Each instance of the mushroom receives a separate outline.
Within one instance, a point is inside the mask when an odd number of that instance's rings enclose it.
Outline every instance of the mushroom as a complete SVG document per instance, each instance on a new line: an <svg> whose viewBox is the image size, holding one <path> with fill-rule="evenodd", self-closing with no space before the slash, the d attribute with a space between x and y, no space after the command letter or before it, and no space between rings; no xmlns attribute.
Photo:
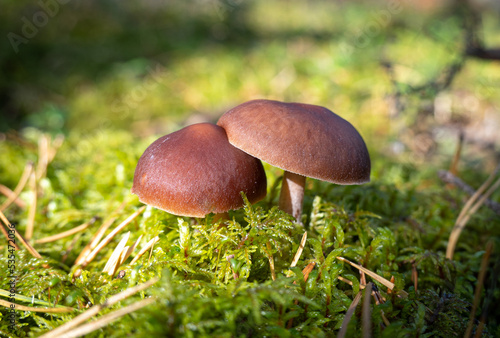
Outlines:
<svg viewBox="0 0 500 338"><path fill-rule="evenodd" d="M219 120L217 124L225 129L230 143L243 151L285 171L283 179L279 202L280 209L292 215L300 222L306 177L313 178L343 185L369 183L371 165L368 151L362 137L350 123L324 107L299 103L290 103L268 100L253 100L242 104L226 112Z"/></svg>
<svg viewBox="0 0 500 338"><path fill-rule="evenodd" d="M135 171L132 192L138 196L141 202L176 215L194 217L204 217L210 213L218 214L243 207L244 202L240 192L244 192L251 203L255 203L265 197L267 185L265 173L261 161L232 146L228 141L224 129L216 125L208 123L200 123L189 126L160 138L151 144L145 151L139 160Z"/></svg>

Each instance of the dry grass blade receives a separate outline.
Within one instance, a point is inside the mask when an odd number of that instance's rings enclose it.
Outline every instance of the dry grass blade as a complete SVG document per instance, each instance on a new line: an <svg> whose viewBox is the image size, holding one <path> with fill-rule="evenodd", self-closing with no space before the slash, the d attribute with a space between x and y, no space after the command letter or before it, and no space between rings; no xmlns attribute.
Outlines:
<svg viewBox="0 0 500 338"><path fill-rule="evenodd" d="M15 195L15 193L9 188L4 185L0 184L0 193L4 195L9 199L12 198L14 203L19 207L24 209L26 207L26 203Z"/></svg>
<svg viewBox="0 0 500 338"><path fill-rule="evenodd" d="M14 250L19 250L20 248L15 242L15 240L10 241L9 239L10 239L8 232L2 223L0 223L0 230L3 234L7 240L8 245L12 246L16 249ZM8 220L6 220L5 216L0 211L0 218L2 218L3 223L8 224ZM4 219L5 217L5 221ZM8 225L7 226L8 228Z"/></svg>
<svg viewBox="0 0 500 338"><path fill-rule="evenodd" d="M453 259L456 244L461 233L470 218L481 206L484 202L500 185L500 178L482 195L483 192L492 181L494 176L498 171L498 167L483 184L478 190L469 200L464 207L459 215L450 235L447 248L446 257L449 259ZM477 200L477 201L474 205L473 203Z"/></svg>
<svg viewBox="0 0 500 338"><path fill-rule="evenodd" d="M291 264L291 267L295 267L298 261L299 260L305 245L307 238L307 232L304 232L300 244L296 253Z"/></svg>
<svg viewBox="0 0 500 338"><path fill-rule="evenodd" d="M58 150L62 145L64 141L64 135L60 134L58 135L57 135L53 141L51 146L48 150L48 163L52 162L56 155Z"/></svg>
<svg viewBox="0 0 500 338"><path fill-rule="evenodd" d="M118 310L112 312L103 316L97 320L87 324L78 327L71 331L65 333L59 336L61 338L70 338L79 337L85 335L101 328L107 325L117 319L129 313L133 312L142 308L156 301L156 298L148 298L136 302L132 304Z"/></svg>
<svg viewBox="0 0 500 338"><path fill-rule="evenodd" d="M83 266L87 265L87 264L93 260L99 251L111 241L118 232L119 232L133 220L145 210L146 206L144 206L140 208L120 224L97 245L92 251L85 259L82 263Z"/></svg>
<svg viewBox="0 0 500 338"><path fill-rule="evenodd" d="M307 281L309 275L313 269L316 264L316 262L310 262L302 271L302 272L304 276L304 280Z"/></svg>
<svg viewBox="0 0 500 338"><path fill-rule="evenodd" d="M112 217L103 223L98 230L89 243L86 245L77 258L74 264L75 265L79 265L83 263L87 257L90 252L96 247L102 238L105 232L114 222L117 218L118 217Z"/></svg>
<svg viewBox="0 0 500 338"><path fill-rule="evenodd" d="M74 265L79 265L83 263L87 257L90 252L96 247L101 240L104 234L111 225L116 221L117 217L113 216L114 217L109 218L104 222L102 224L90 241L81 252L75 261ZM125 200L112 214L117 214L122 211L126 204Z"/></svg>
<svg viewBox="0 0 500 338"><path fill-rule="evenodd" d="M416 293L418 290L418 273L417 268L415 262L412 263L412 268L411 279L414 283L414 289Z"/></svg>
<svg viewBox="0 0 500 338"><path fill-rule="evenodd" d="M473 329L474 319L481 297L482 290L487 270L490 257L493 250L493 244L492 240L488 241L486 251L481 263L478 279L476 285L473 304L470 315L468 326L465 334L464 335L466 338L470 337Z"/></svg>
<svg viewBox="0 0 500 338"><path fill-rule="evenodd" d="M23 245L32 255L33 256L37 258L42 258L42 256L38 253L36 249L31 246L32 245L28 243L18 231L16 231L16 236Z"/></svg>
<svg viewBox="0 0 500 338"><path fill-rule="evenodd" d="M146 282L125 290L113 296L106 300L103 304L95 305L88 310L74 318L70 321L47 333L40 337L46 338L57 337L73 328L78 326L82 323L96 315L99 311L129 297L134 294L138 292L142 291L146 289L158 281L158 278L154 278Z"/></svg>
<svg viewBox="0 0 500 338"><path fill-rule="evenodd" d="M30 162L26 164L26 165L19 181L13 193L0 207L0 211L2 211L6 209L19 195L24 188L30 176L33 169L33 164L34 163Z"/></svg>
<svg viewBox="0 0 500 338"><path fill-rule="evenodd" d="M268 259L270 264L271 276L273 281L276 280L275 268L274 263L274 258L273 258L271 246L269 242L266 242L266 246L268 253Z"/></svg>
<svg viewBox="0 0 500 338"><path fill-rule="evenodd" d="M340 256L336 258L347 263L368 275L379 282L387 287L392 291L395 285L395 284L382 277L375 273L363 267L348 260Z"/></svg>
<svg viewBox="0 0 500 338"><path fill-rule="evenodd" d="M364 297L362 307L362 333L364 338L368 338L371 337L371 309L370 304L372 289L372 284L371 282L367 284L366 283L366 287L364 291Z"/></svg>
<svg viewBox="0 0 500 338"><path fill-rule="evenodd" d="M120 258L128 240L131 232L127 232L117 246L106 264L102 272L107 272L110 276L114 275L114 273L116 268L120 263Z"/></svg>
<svg viewBox="0 0 500 338"><path fill-rule="evenodd" d="M381 296L378 290L376 291L372 291L371 293L374 298L376 305L380 305L380 304L385 302L386 300L385 298ZM339 280L348 284L352 286L353 285L352 281L349 280L341 276L337 276ZM389 327L390 323L389 321L385 316L385 315L383 311L381 311L381 315L385 325ZM360 288L361 290L365 289L366 286L360 284Z"/></svg>
<svg viewBox="0 0 500 338"><path fill-rule="evenodd" d="M40 244L52 242L56 241L63 238L68 237L75 234L80 232L86 229L95 222L95 218L94 218L90 221L82 224L72 229L62 232L58 234L40 239L35 241L36 244Z"/></svg>
<svg viewBox="0 0 500 338"><path fill-rule="evenodd" d="M23 238L17 230L15 232L16 237L26 248L34 257L38 258L42 258L40 254ZM5 216L1 210L0 213L0 218L5 225L9 228L11 224Z"/></svg>
<svg viewBox="0 0 500 338"><path fill-rule="evenodd" d="M142 235L140 235L140 236L135 242L135 243L126 250L124 249L122 254L120 258L119 266L123 264L124 262L135 250L142 238Z"/></svg>
<svg viewBox="0 0 500 338"><path fill-rule="evenodd" d="M458 169L458 165L460 158L463 146L465 136L463 130L461 130L459 134L459 137L456 150L449 170L453 175L457 175Z"/></svg>
<svg viewBox="0 0 500 338"><path fill-rule="evenodd" d="M476 201L493 181L494 178L500 169L500 165L494 169L494 170L487 179L480 187L470 198L466 203L460 213L457 219L457 222L461 221L461 220L469 211L469 210Z"/></svg>
<svg viewBox="0 0 500 338"><path fill-rule="evenodd" d="M454 175L447 171L441 170L438 171L438 175L441 180L449 185L452 185L457 187L464 192L470 196L474 195L476 192L476 190ZM484 203L485 205L497 214L500 215L500 203L493 201L487 198Z"/></svg>
<svg viewBox="0 0 500 338"><path fill-rule="evenodd" d="M3 307L11 308L11 305L14 305L14 310L25 311L39 312L46 313L65 313L74 311L75 309L68 307L47 308L39 307L33 307L25 306L14 303L13 303L0 299L0 305L5 306Z"/></svg>
<svg viewBox="0 0 500 338"><path fill-rule="evenodd" d="M37 201L38 194L37 187L37 183L36 172L35 170L31 173L29 182L30 188L32 194L32 198L31 203L29 207L28 218L25 233L25 237L28 241L32 238L33 232L36 213Z"/></svg>
<svg viewBox="0 0 500 338"><path fill-rule="evenodd" d="M349 284L350 286L354 286L353 285L352 281L349 280L341 276L338 276L338 279L343 282ZM366 286L362 284L360 284L360 289L363 290Z"/></svg>
<svg viewBox="0 0 500 338"><path fill-rule="evenodd" d="M50 140L51 142L51 138L49 135L43 134L38 140L38 161L36 171L38 175L37 176L38 179L44 177L49 163L49 157L48 159Z"/></svg>
<svg viewBox="0 0 500 338"><path fill-rule="evenodd" d="M339 338L344 338L346 335L347 331L347 327L356 308L361 298L362 294L361 290L356 296L348 309L344 318L339 332L337 336Z"/></svg>
<svg viewBox="0 0 500 338"><path fill-rule="evenodd" d="M157 236L156 236L143 246L139 252L133 259L130 264L131 265L132 265L148 250L152 247L159 241L159 237Z"/></svg>

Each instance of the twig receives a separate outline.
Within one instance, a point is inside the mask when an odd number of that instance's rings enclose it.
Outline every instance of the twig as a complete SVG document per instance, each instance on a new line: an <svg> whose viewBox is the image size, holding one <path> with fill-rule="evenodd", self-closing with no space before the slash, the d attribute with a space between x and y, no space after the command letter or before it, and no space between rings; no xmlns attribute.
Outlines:
<svg viewBox="0 0 500 338"><path fill-rule="evenodd" d="M38 244L48 243L51 242L73 235L86 229L96 221L96 216L89 221L78 226L74 228L60 233L55 235L36 240L35 243Z"/></svg>
<svg viewBox="0 0 500 338"><path fill-rule="evenodd" d="M473 188L464 182L459 178L453 175L450 171L440 170L438 173L438 177L445 183L452 184L462 190L466 193L471 196L477 192ZM497 214L500 215L500 204L487 198L484 203L485 205Z"/></svg>
<svg viewBox="0 0 500 338"><path fill-rule="evenodd" d="M70 312L75 310L74 308L66 307L49 308L33 307L25 306L10 302L0 299L0 305L1 305L8 308L12 308L11 305L13 305L15 310L24 311L40 312L47 313L63 313Z"/></svg>
<svg viewBox="0 0 500 338"><path fill-rule="evenodd" d="M107 314L101 317L97 320L87 324L78 327L71 331L64 333L58 337L62 338L70 338L79 337L85 335L101 328L107 325L122 316L140 309L156 301L156 298L148 298L136 302L132 304L120 309Z"/></svg>
<svg viewBox="0 0 500 338"><path fill-rule="evenodd" d="M74 318L70 321L64 324L53 330L48 332L39 338L45 338L58 337L62 334L68 331L86 321L94 316L103 309L108 307L118 302L127 298L136 293L146 289L158 281L158 278L154 278L146 282L125 290L117 294L112 296L106 300L103 304L95 305L88 310Z"/></svg>
<svg viewBox="0 0 500 338"><path fill-rule="evenodd" d="M14 188L14 192L0 207L0 211L4 210L18 197L20 193L24 188L30 176L33 169L33 164L32 162L28 162L25 167L20 179L15 189Z"/></svg>
<svg viewBox="0 0 500 338"><path fill-rule="evenodd" d="M360 300L362 295L362 291L359 291L348 309L344 318L339 332L337 336L338 338L342 338L346 336L347 331L347 327L355 310Z"/></svg>
<svg viewBox="0 0 500 338"><path fill-rule="evenodd" d="M478 278L476 285L473 304L472 308L470 312L470 316L468 326L466 332L463 337L467 338L470 337L473 327L475 314L480 301L481 297L482 290L488 266L490 256L493 250L493 243L490 239L487 244L485 255L484 255L482 260Z"/></svg>

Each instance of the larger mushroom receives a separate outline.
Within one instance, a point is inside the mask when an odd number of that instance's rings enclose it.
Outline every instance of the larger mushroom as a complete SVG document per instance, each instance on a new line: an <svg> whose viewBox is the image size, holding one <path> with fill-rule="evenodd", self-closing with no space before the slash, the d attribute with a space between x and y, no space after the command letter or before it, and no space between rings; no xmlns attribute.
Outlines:
<svg viewBox="0 0 500 338"><path fill-rule="evenodd" d="M320 106L298 103L290 103L268 100L253 100L242 104L226 112L219 120L217 124L225 129L230 143L245 152L285 171L279 201L279 208L292 215L299 221L301 217L305 182L308 177L343 185L369 183L371 167L369 153L363 140L358 132L350 123L326 108Z"/></svg>
<svg viewBox="0 0 500 338"><path fill-rule="evenodd" d="M255 203L265 197L267 185L265 173L261 161L234 147L229 143L224 128L208 123L201 123L192 125L158 139L147 148L139 160L135 171L132 192L138 196L141 202L176 215L194 217L203 217L210 213L218 214L242 207L244 203L240 192L244 192L251 203Z"/></svg>

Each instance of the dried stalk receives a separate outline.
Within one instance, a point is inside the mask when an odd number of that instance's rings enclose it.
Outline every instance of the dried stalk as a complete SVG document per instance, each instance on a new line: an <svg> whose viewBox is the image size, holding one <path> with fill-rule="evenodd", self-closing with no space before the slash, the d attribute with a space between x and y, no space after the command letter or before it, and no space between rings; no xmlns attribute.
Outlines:
<svg viewBox="0 0 500 338"><path fill-rule="evenodd" d="M78 326L82 323L86 321L94 316L103 309L108 307L118 302L127 298L136 293L146 289L158 281L158 278L154 278L146 282L125 290L109 298L102 304L95 305L83 313L74 318L70 321L64 324L53 330L48 332L39 338L47 338L58 337L62 334Z"/></svg>
<svg viewBox="0 0 500 338"><path fill-rule="evenodd" d="M494 171L477 191L467 202L460 213L452 230L449 238L446 255L447 259L453 259L456 244L461 233L470 218L479 208L484 202L500 185L500 178L483 194L483 193L491 183L495 175L500 168L498 165Z"/></svg>
<svg viewBox="0 0 500 338"><path fill-rule="evenodd" d="M25 232L25 237L28 241L32 238L33 232L36 213L37 201L38 196L37 191L37 183L36 172L35 170L31 172L30 179L30 189L32 193L32 199L29 208L27 224Z"/></svg>
<svg viewBox="0 0 500 338"><path fill-rule="evenodd" d="M95 222L96 218L94 217L88 222L82 224L72 229L62 232L58 234L40 239L35 241L36 244L41 244L46 243L53 242L58 240L75 234L85 230L86 229Z"/></svg>
<svg viewBox="0 0 500 338"><path fill-rule="evenodd" d="M16 237L34 257L38 258L42 258L42 256L25 240L17 230L15 232ZM0 212L0 218L8 228L11 224L2 212L1 210ZM3 228L3 227L4 226L0 227ZM18 248L19 250L19 245Z"/></svg>
<svg viewBox="0 0 500 338"><path fill-rule="evenodd" d="M129 313L133 312L142 308L156 301L156 298L148 298L136 302L132 304L120 309L107 314L101 317L97 320L87 324L78 327L74 329L59 336L61 338L70 338L79 337L87 334L97 330L107 325L117 319Z"/></svg>
<svg viewBox="0 0 500 338"><path fill-rule="evenodd" d="M339 338L344 338L346 335L347 331L347 327L356 308L360 300L362 295L362 291L359 291L354 299L351 304L347 311L343 321L339 332L337 336Z"/></svg>
<svg viewBox="0 0 500 338"><path fill-rule="evenodd" d="M275 268L274 263L274 259L272 253L272 249L270 243L271 242L266 242L266 245L268 253L268 259L270 264L271 276L273 281L276 280Z"/></svg>
<svg viewBox="0 0 500 338"><path fill-rule="evenodd" d="M2 223L0 223L0 230L3 234L7 240L7 243L15 248L15 250L20 250L20 248L15 242L15 240L11 241L8 240L10 239L9 236L8 231L7 231ZM1 212L0 210L0 217L2 217L2 221L7 224L10 223L5 219L4 221L5 216ZM18 231L16 230L15 230L16 232ZM8 229L8 224L7 227Z"/></svg>
<svg viewBox="0 0 500 338"><path fill-rule="evenodd" d="M82 266L85 266L94 259L97 254L103 248L113 239L115 235L119 232L133 220L144 211L146 207L144 206L140 208L120 224L97 245L94 249L85 259L82 263Z"/></svg>
<svg viewBox="0 0 500 338"><path fill-rule="evenodd" d="M12 198L14 203L19 207L24 209L26 207L26 203L15 195L15 193L9 188L4 185L0 184L0 193L4 195L9 199Z"/></svg>
<svg viewBox="0 0 500 338"><path fill-rule="evenodd" d="M19 195L24 188L30 176L33 169L33 164L32 162L28 162L25 167L21 177L15 189L13 194L0 206L0 211L4 211Z"/></svg>
<svg viewBox="0 0 500 338"><path fill-rule="evenodd" d="M305 245L307 238L307 230L303 235L299 246L297 251L290 266L293 267L295 267L298 261L299 260Z"/></svg>
<svg viewBox="0 0 500 338"><path fill-rule="evenodd" d="M475 314L480 301L481 297L482 290L487 270L490 257L493 250L493 243L491 239L487 244L485 255L484 255L482 260L478 278L476 285L473 304L470 315L468 326L464 337L467 338L471 336L473 327Z"/></svg>
<svg viewBox="0 0 500 338"><path fill-rule="evenodd" d="M121 240L116 247L108 261L103 270L103 272L107 272L111 277L113 275L116 267L120 260L120 257L123 251L130 236L130 231L123 236Z"/></svg>
<svg viewBox="0 0 500 338"><path fill-rule="evenodd" d="M366 287L364 291L364 297L362 307L362 333L364 338L368 338L371 337L371 311L370 304L372 289L372 284L370 281L366 286Z"/></svg>
<svg viewBox="0 0 500 338"><path fill-rule="evenodd" d="M382 277L375 273L367 269L344 258L339 256L337 259L347 263L361 271L362 271L390 289L392 291L395 285L395 284Z"/></svg>
<svg viewBox="0 0 500 338"><path fill-rule="evenodd" d="M439 177L443 182L456 186L467 194L471 196L475 194L476 190L448 171L441 170L437 172ZM484 204L498 215L500 215L500 204L487 198L484 203Z"/></svg>
<svg viewBox="0 0 500 338"><path fill-rule="evenodd" d="M159 241L159 237L157 236L156 236L143 246L139 252L133 259L130 263L130 265L133 265L145 252L151 248Z"/></svg>
<svg viewBox="0 0 500 338"><path fill-rule="evenodd" d="M90 252L97 246L105 232L114 222L118 217L111 217L106 221L102 224L90 241L84 248L79 255L75 261L74 265L79 265L84 262ZM124 206L124 202L116 211L121 210Z"/></svg>

